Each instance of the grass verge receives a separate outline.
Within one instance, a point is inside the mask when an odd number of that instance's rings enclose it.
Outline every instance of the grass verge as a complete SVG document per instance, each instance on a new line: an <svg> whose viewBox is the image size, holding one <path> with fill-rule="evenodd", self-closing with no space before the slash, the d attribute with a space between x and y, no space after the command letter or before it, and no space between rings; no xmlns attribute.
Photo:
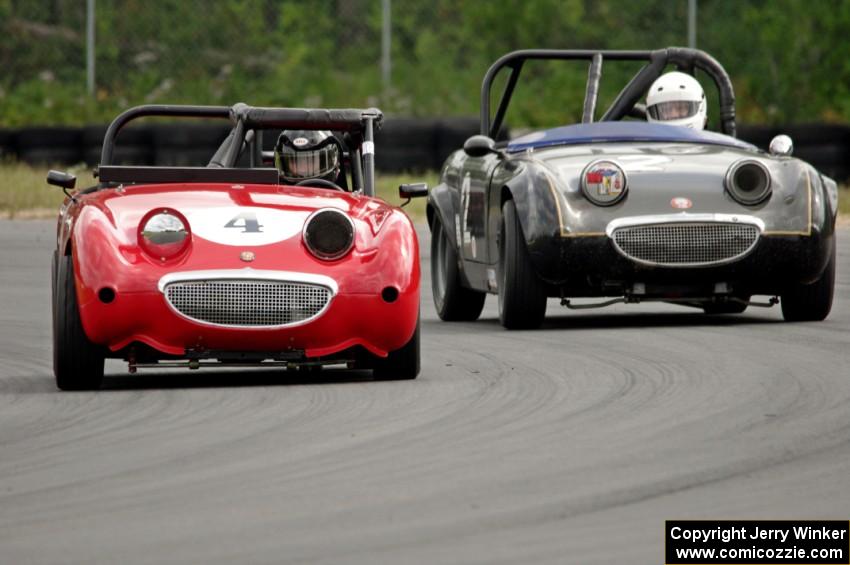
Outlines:
<svg viewBox="0 0 850 565"><path fill-rule="evenodd" d="M13 162L0 163L0 218L51 218L55 216L58 207L65 198L61 189L47 184L45 180L49 167L34 166ZM392 205L399 205L403 202L398 195L398 186L403 183L420 182L427 182L429 186L434 186L438 180L438 175L433 172L422 174L376 174L377 194ZM78 179L78 187L90 186L94 181L90 168L81 167L54 167L74 173ZM403 208L414 221L423 221L425 216L425 198L418 198Z"/></svg>

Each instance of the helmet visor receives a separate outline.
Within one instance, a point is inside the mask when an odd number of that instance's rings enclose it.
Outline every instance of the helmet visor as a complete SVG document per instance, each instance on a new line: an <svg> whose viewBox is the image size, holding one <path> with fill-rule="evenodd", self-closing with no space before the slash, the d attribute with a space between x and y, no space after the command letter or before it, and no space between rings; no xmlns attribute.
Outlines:
<svg viewBox="0 0 850 565"><path fill-rule="evenodd" d="M654 120L663 121L685 119L696 115L699 109L699 102L691 101L668 101L652 105L647 108L648 113Z"/></svg>
<svg viewBox="0 0 850 565"><path fill-rule="evenodd" d="M280 160L280 166L283 176L290 179L309 179L327 176L336 169L339 161L338 148L335 144L329 144L316 149L303 151L296 151L286 147L281 151Z"/></svg>

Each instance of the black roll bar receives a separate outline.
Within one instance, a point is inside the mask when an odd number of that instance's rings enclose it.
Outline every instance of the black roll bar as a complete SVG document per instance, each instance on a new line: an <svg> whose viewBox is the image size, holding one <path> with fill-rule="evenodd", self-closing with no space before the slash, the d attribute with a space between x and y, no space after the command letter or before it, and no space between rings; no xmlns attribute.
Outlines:
<svg viewBox="0 0 850 565"><path fill-rule="evenodd" d="M511 98L524 63L528 60L587 60L591 62L589 70L582 120L591 122L598 95L598 81L601 74L602 60L637 61L648 62L621 91L609 109L603 115L600 121L612 121L622 119L645 94L652 82L661 75L668 64L672 64L684 72L692 72L696 68L706 73L714 82L719 94L721 126L721 132L731 136L736 135L734 90L730 78L720 63L705 52L695 49L673 47L665 49L640 51L636 50L565 50L543 49L520 50L508 53L497 60L486 72L481 89L481 133L495 139L501 127ZM511 70L492 122L490 115L490 97L493 82L498 72L507 67Z"/></svg>
<svg viewBox="0 0 850 565"><path fill-rule="evenodd" d="M175 105L144 105L131 108L122 113L113 120L107 130L104 137L100 165L112 165L116 137L121 129L126 126L129 122L139 118L152 116L169 117L204 118L211 118L230 119L230 108L225 106L197 106Z"/></svg>
<svg viewBox="0 0 850 565"><path fill-rule="evenodd" d="M108 128L104 137L100 167L110 167L113 163L115 142L120 130L133 120L144 117L171 117L227 119L233 123L233 127L225 141L211 158L210 168L229 168L234 166L245 142L253 145L251 153L255 153L262 129L320 129L361 133L363 150L355 148L355 155L363 155L363 190L367 196L375 195L374 164L374 130L380 126L384 116L378 108L360 109L320 109L252 107L241 102L231 106L147 105L130 108L115 118ZM359 163L353 163L354 179L359 177ZM257 156L252 154L252 164L256 164Z"/></svg>

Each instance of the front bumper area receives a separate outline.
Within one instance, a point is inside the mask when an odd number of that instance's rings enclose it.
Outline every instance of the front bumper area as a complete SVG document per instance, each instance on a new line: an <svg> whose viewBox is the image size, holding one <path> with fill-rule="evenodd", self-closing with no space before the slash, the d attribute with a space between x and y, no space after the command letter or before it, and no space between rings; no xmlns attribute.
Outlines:
<svg viewBox="0 0 850 565"><path fill-rule="evenodd" d="M755 243L742 254L732 260L703 265L653 265L626 256L612 238L613 231L582 237L556 238L547 245L532 249L532 258L542 278L551 284L553 296L619 296L629 293L636 283L641 284L648 296L703 296L713 294L717 284L721 283L733 293L739 295L764 294L780 294L791 285L813 282L818 279L826 265L834 242L834 233L824 234L814 226L809 234L776 234L761 232Z"/></svg>
<svg viewBox="0 0 850 565"><path fill-rule="evenodd" d="M419 299L418 287L401 290L394 301L389 302L379 293L341 293L331 277L302 273L236 270L231 271L199 271L168 274L161 278L157 289L143 292L123 292L116 288L114 301L107 303L93 299L80 307L85 333L94 342L108 346L115 353L135 343L142 343L167 356L183 357L218 351L275 352L285 355L300 352L307 358L327 356L360 345L373 354L382 357L404 345L414 332L418 315ZM275 280L324 285L332 292L330 300L319 312L307 319L283 324L250 326L212 323L193 318L178 310L167 298L165 293L170 283L209 281Z"/></svg>

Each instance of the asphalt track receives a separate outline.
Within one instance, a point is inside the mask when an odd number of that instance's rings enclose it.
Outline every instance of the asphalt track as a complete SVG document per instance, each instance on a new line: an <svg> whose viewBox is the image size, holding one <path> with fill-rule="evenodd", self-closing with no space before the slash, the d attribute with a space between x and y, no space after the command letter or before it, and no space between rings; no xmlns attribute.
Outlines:
<svg viewBox="0 0 850 565"><path fill-rule="evenodd" d="M831 317L824 323L784 324L777 308L714 318L671 306L623 306L579 314L562 310L553 301L544 330L507 333L498 324L492 299L479 323L448 324L436 321L427 282L423 291L423 374L414 382L375 383L365 376L331 372L307 382L277 372L151 372L129 379L122 364L109 362L108 390L95 393L59 393L54 387L50 362L49 279L52 223L0 221L0 563L616 563L663 564L663 520L678 518L849 518L850 497L850 232L840 233L838 295ZM423 237L423 265L428 273L427 239Z"/></svg>

